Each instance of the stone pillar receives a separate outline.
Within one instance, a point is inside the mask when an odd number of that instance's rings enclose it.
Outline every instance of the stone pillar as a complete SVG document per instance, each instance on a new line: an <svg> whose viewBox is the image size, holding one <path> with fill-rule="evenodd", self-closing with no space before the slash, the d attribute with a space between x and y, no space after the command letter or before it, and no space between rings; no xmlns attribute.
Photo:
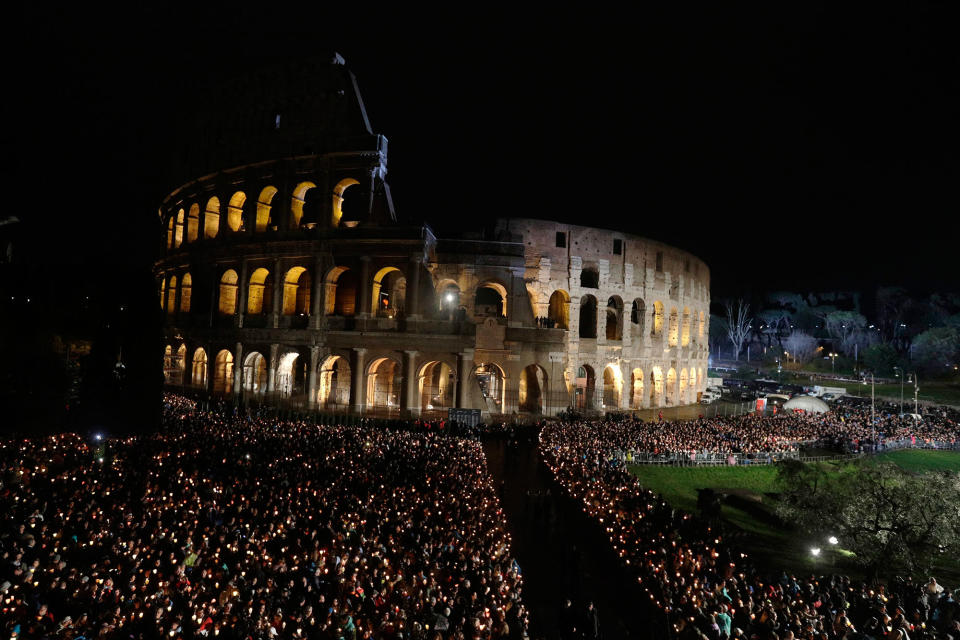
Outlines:
<svg viewBox="0 0 960 640"><path fill-rule="evenodd" d="M177 274L177 288L175 293L174 308L172 316L176 326L179 326L180 322L180 312L182 296L183 282L183 272Z"/></svg>
<svg viewBox="0 0 960 640"><path fill-rule="evenodd" d="M353 361L351 364L351 375L350 404L353 411L359 413L363 412L365 401L364 376L365 360L366 348L353 348Z"/></svg>
<svg viewBox="0 0 960 640"><path fill-rule="evenodd" d="M418 414L420 410L420 404L418 394L418 383L416 367L416 357L419 352L412 350L404 350L403 355L404 385L403 400L402 407L407 414L414 415Z"/></svg>
<svg viewBox="0 0 960 640"><path fill-rule="evenodd" d="M311 328L319 330L321 313L324 308L322 305L322 298L324 290L323 283L323 262L321 258L315 258L311 293L310 324Z"/></svg>
<svg viewBox="0 0 960 640"><path fill-rule="evenodd" d="M359 285L360 289L359 302L359 308L356 316L359 318L366 318L370 317L372 304L371 300L372 286L370 271L370 264L371 260L370 256L360 256L360 270Z"/></svg>
<svg viewBox="0 0 960 640"><path fill-rule="evenodd" d="M234 397L239 398L242 392L242 382L243 364L242 360L243 354L242 342L237 342L235 346L234 356L233 377L234 378L233 389Z"/></svg>
<svg viewBox="0 0 960 640"><path fill-rule="evenodd" d="M213 396L214 389L215 363L216 354L212 353L212 349L209 343L202 346L203 347L207 356L205 385L208 397L208 398Z"/></svg>
<svg viewBox="0 0 960 640"><path fill-rule="evenodd" d="M320 346L310 346L310 368L308 378L308 407L315 408L317 403L317 367L318 365Z"/></svg>
<svg viewBox="0 0 960 640"><path fill-rule="evenodd" d="M469 377L472 369L474 358L474 349L466 349L457 355L457 383L456 408L464 408L468 400Z"/></svg>
<svg viewBox="0 0 960 640"><path fill-rule="evenodd" d="M277 359L279 350L279 344L271 344L270 347L268 366L267 393L272 394L277 390L275 386L276 378Z"/></svg>
<svg viewBox="0 0 960 640"><path fill-rule="evenodd" d="M245 258L241 264L238 282L237 303L235 311L235 326L242 327L245 315L249 286L248 281L249 261Z"/></svg>
<svg viewBox="0 0 960 640"><path fill-rule="evenodd" d="M405 304L405 313L408 319L420 319L419 298L419 286L421 266L423 259L422 254L417 254L411 255L408 265L406 297Z"/></svg>
<svg viewBox="0 0 960 640"><path fill-rule="evenodd" d="M284 288L283 285L283 276L281 273L281 267L280 258L274 259L273 267L274 275L273 282L272 305L270 326L276 329L279 325L279 318Z"/></svg>

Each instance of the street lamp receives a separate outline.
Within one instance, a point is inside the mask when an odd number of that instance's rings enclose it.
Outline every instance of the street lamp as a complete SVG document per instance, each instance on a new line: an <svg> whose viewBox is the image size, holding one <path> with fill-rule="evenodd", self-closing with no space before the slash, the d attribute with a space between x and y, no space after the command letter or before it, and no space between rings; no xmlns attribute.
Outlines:
<svg viewBox="0 0 960 640"><path fill-rule="evenodd" d="M896 372L896 376L900 378L901 384L900 410L900 414L903 414L903 409L904 377L902 368L895 366L894 369L897 373Z"/></svg>
<svg viewBox="0 0 960 640"><path fill-rule="evenodd" d="M838 354L834 352L830 352L829 357L831 358L832 366L832 372L835 373L835 358L836 358Z"/></svg>

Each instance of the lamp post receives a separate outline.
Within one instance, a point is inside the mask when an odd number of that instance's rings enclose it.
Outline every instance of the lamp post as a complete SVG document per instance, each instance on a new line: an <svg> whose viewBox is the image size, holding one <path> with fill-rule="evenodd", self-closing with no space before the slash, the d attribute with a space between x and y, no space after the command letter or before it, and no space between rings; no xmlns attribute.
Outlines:
<svg viewBox="0 0 960 640"><path fill-rule="evenodd" d="M834 352L832 352L828 355L831 357L832 367L832 372L835 373L835 359L838 354Z"/></svg>
<svg viewBox="0 0 960 640"><path fill-rule="evenodd" d="M896 375L900 378L901 382L900 410L900 414L904 413L903 412L903 403L904 385L903 387L904 379L904 373L901 367L895 366L894 369L897 373Z"/></svg>
<svg viewBox="0 0 960 640"><path fill-rule="evenodd" d="M914 371L913 376L915 391L914 389L915 410L915 414L919 415L918 406L918 393L919 389L918 384L918 377L916 372Z"/></svg>

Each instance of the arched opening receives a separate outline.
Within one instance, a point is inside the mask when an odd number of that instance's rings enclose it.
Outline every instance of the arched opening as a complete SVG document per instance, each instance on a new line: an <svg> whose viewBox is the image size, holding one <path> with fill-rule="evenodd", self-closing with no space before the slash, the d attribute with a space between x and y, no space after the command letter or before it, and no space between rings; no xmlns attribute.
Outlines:
<svg viewBox="0 0 960 640"><path fill-rule="evenodd" d="M660 400L663 396L663 375L660 367L654 367L652 370L651 375L653 383L650 387L650 406L653 407L660 406Z"/></svg>
<svg viewBox="0 0 960 640"><path fill-rule="evenodd" d="M165 309L166 301L166 289L167 281L164 277L161 281L160 290L160 305L161 309Z"/></svg>
<svg viewBox="0 0 960 640"><path fill-rule="evenodd" d="M426 364L421 368L418 383L421 410L435 410L446 409L453 406L455 382L452 369L445 363L438 361L434 361Z"/></svg>
<svg viewBox="0 0 960 640"><path fill-rule="evenodd" d="M395 267L383 267L373 277L371 303L374 307L370 311L379 317L394 317L403 310L403 306L406 294L406 280L402 271Z"/></svg>
<svg viewBox="0 0 960 640"><path fill-rule="evenodd" d="M595 339L597 335L597 299L591 295L586 295L581 298L580 304L579 321L579 337L582 339Z"/></svg>
<svg viewBox="0 0 960 640"><path fill-rule="evenodd" d="M570 298L568 293L563 290L556 290L550 296L548 310L548 317L554 326L565 330L569 329L569 316Z"/></svg>
<svg viewBox="0 0 960 640"><path fill-rule="evenodd" d="M209 239L215 238L219 231L220 205L219 200L215 195L208 200L205 211L204 220L204 238Z"/></svg>
<svg viewBox="0 0 960 640"><path fill-rule="evenodd" d="M673 347L678 346L679 330L678 312L676 308L672 308L670 313L668 335L668 346Z"/></svg>
<svg viewBox="0 0 960 640"><path fill-rule="evenodd" d="M284 278L282 308L282 314L288 316L310 314L312 278L308 270L300 265L289 269Z"/></svg>
<svg viewBox="0 0 960 640"><path fill-rule="evenodd" d="M188 272L183 275L183 279L181 284L180 303L179 311L182 313L189 313L191 309L192 283L192 275Z"/></svg>
<svg viewBox="0 0 960 640"><path fill-rule="evenodd" d="M691 326L690 308L685 307L683 310L681 339L681 346L688 346L690 342Z"/></svg>
<svg viewBox="0 0 960 640"><path fill-rule="evenodd" d="M174 366L174 356L172 347L170 344L166 345L164 351L163 366L164 384L172 384L173 380L173 376L176 370Z"/></svg>
<svg viewBox="0 0 960 640"><path fill-rule="evenodd" d="M218 353L215 361L214 382L213 392L228 394L232 392L233 388L233 369L234 361L233 354L228 350L224 349Z"/></svg>
<svg viewBox="0 0 960 640"><path fill-rule="evenodd" d="M547 375L544 369L538 365L532 364L524 368L520 375L518 399L520 411L531 413L540 414L544 412L545 399L548 383Z"/></svg>
<svg viewBox="0 0 960 640"><path fill-rule="evenodd" d="M475 308L474 312L476 317L506 317L507 313L507 292L505 287L498 283L485 283L478 286L476 291L474 300Z"/></svg>
<svg viewBox="0 0 960 640"><path fill-rule="evenodd" d="M698 334L700 338L704 338L705 324L705 316L703 311L699 311L699 321Z"/></svg>
<svg viewBox="0 0 960 640"><path fill-rule="evenodd" d="M606 410L614 409L619 407L622 388L622 375L620 369L616 365L610 364L605 367L603 374L603 405Z"/></svg>
<svg viewBox="0 0 960 640"><path fill-rule="evenodd" d="M200 211L198 203L194 203L190 206L187 224L187 242L194 242L198 239L199 225L199 217Z"/></svg>
<svg viewBox="0 0 960 640"><path fill-rule="evenodd" d="M665 404L668 406L672 406L676 404L676 383L677 375L675 369L671 367L668 371L666 382L666 400Z"/></svg>
<svg viewBox="0 0 960 640"><path fill-rule="evenodd" d="M334 228L338 226L343 218L346 209L348 214L354 215L358 212L349 210L357 208L349 205L345 205L349 193L352 205L353 196L359 195L359 189L352 189L350 188L360 183L356 180L351 178L342 179L333 189L332 216L331 223ZM348 220L358 219L349 215Z"/></svg>
<svg viewBox="0 0 960 640"><path fill-rule="evenodd" d="M641 337L644 331L645 309L645 304L643 300L638 298L633 301L631 311L631 335L634 337Z"/></svg>
<svg viewBox="0 0 960 640"><path fill-rule="evenodd" d="M273 278L269 271L265 268L259 268L254 271L250 277L248 290L246 314L251 315L257 315L270 312L272 309L272 302Z"/></svg>
<svg viewBox="0 0 960 640"><path fill-rule="evenodd" d="M167 290L167 313L171 315L175 313L176 307L177 277L175 276L171 276Z"/></svg>
<svg viewBox="0 0 960 640"><path fill-rule="evenodd" d="M266 393L268 369L265 357L260 352L252 352L245 357L242 375L243 385L243 389L247 392L258 394Z"/></svg>
<svg viewBox="0 0 960 640"><path fill-rule="evenodd" d="M580 286L584 288L592 288L594 289L599 288L599 271L594 267L585 267L581 270L580 279Z"/></svg>
<svg viewBox="0 0 960 640"><path fill-rule="evenodd" d="M605 335L607 340L612 341L618 341L622 339L622 330L623 304L619 296L613 296L608 299L606 311L606 320Z"/></svg>
<svg viewBox="0 0 960 640"><path fill-rule="evenodd" d="M702 389L704 381L703 379L704 375L702 368L698 368L697 375L697 390Z"/></svg>
<svg viewBox="0 0 960 640"><path fill-rule="evenodd" d="M684 367L680 372L679 381L679 395L680 403L688 403L688 376L687 371Z"/></svg>
<svg viewBox="0 0 960 640"><path fill-rule="evenodd" d="M243 207L246 200L246 196L244 192L238 191L230 198L227 209L227 225L231 232L236 232L240 231L243 225Z"/></svg>
<svg viewBox="0 0 960 640"><path fill-rule="evenodd" d="M174 241L174 247L181 247L183 240L185 216L184 210L181 208L177 213L175 230Z"/></svg>
<svg viewBox="0 0 960 640"><path fill-rule="evenodd" d="M197 348L193 355L191 371L191 383L195 386L205 388L207 384L207 356L204 348Z"/></svg>
<svg viewBox="0 0 960 640"><path fill-rule="evenodd" d="M236 311L238 282L238 276L236 271L229 269L221 276L219 287L219 300L218 307L220 315L234 315Z"/></svg>
<svg viewBox="0 0 960 640"><path fill-rule="evenodd" d="M492 413L503 413L505 394L505 376L501 368L497 365L493 363L483 363L477 367L474 373L481 391L481 393L488 407Z"/></svg>
<svg viewBox="0 0 960 640"><path fill-rule="evenodd" d="M296 185L293 191L291 203L291 228L298 229L304 217L304 205L307 198L307 193L316 186L313 182L305 181Z"/></svg>
<svg viewBox="0 0 960 640"><path fill-rule="evenodd" d="M632 369L631 378L631 393L630 406L634 409L638 409L642 407L643 399L644 382L642 369L638 368Z"/></svg>
<svg viewBox="0 0 960 640"><path fill-rule="evenodd" d="M441 317L448 320L454 320L460 308L461 302L461 291L458 285L452 281L441 285L438 292L438 297Z"/></svg>
<svg viewBox="0 0 960 640"><path fill-rule="evenodd" d="M398 362L390 358L380 358L373 361L368 368L366 401L368 407L380 409L395 410L399 408L399 396L401 392L400 367Z"/></svg>
<svg viewBox="0 0 960 640"><path fill-rule="evenodd" d="M653 312L652 335L658 337L662 335L664 319L664 307L661 301L654 301Z"/></svg>
<svg viewBox="0 0 960 640"><path fill-rule="evenodd" d="M298 352L288 352L281 357L278 364L276 375L276 389L279 393L281 397L289 398L303 393L305 388L304 383L306 376L306 365L304 359L300 358Z"/></svg>
<svg viewBox="0 0 960 640"><path fill-rule="evenodd" d="M256 215L255 232L260 233L264 232L273 225L271 219L272 200L277 191L276 187L268 186L261 191L257 204Z"/></svg>
<svg viewBox="0 0 960 640"><path fill-rule="evenodd" d="M348 406L350 399L351 371L347 359L339 356L330 356L323 363L321 367L318 385L318 404L323 407Z"/></svg>
<svg viewBox="0 0 960 640"><path fill-rule="evenodd" d="M175 216L171 215L169 218L167 228L167 249L172 249L174 245L174 238Z"/></svg>
<svg viewBox="0 0 960 640"><path fill-rule="evenodd" d="M579 410L585 410L592 409L594 405L594 396L596 384L594 371L590 365L581 365L578 369L575 381L574 407Z"/></svg>
<svg viewBox="0 0 960 640"><path fill-rule="evenodd" d="M352 316L356 314L358 286L358 277L355 271L345 267L334 267L328 274L325 281L325 310L328 315L347 316Z"/></svg>

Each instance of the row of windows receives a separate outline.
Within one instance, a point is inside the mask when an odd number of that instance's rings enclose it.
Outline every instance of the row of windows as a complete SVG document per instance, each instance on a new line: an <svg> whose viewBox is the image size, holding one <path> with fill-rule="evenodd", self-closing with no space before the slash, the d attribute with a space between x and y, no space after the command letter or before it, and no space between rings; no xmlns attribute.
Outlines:
<svg viewBox="0 0 960 640"><path fill-rule="evenodd" d="M229 232L236 233L246 230L248 216L244 212L254 213L249 207L246 192L238 191L232 195L223 210L220 198L215 196L208 199L202 213L200 203L192 203L187 209L181 208L174 214L170 215L167 224L166 248L173 249L200 239L212 239ZM305 225L318 223L316 207L313 201L316 185L308 180L297 184L290 196L289 225L295 229ZM280 222L276 215L274 204L278 189L271 184L262 189L255 205L255 214L252 221L254 233L259 233L278 228ZM350 188L360 183L350 177L338 183L332 192L331 225L337 228L346 211L350 213L353 194L359 195L359 190Z"/></svg>

